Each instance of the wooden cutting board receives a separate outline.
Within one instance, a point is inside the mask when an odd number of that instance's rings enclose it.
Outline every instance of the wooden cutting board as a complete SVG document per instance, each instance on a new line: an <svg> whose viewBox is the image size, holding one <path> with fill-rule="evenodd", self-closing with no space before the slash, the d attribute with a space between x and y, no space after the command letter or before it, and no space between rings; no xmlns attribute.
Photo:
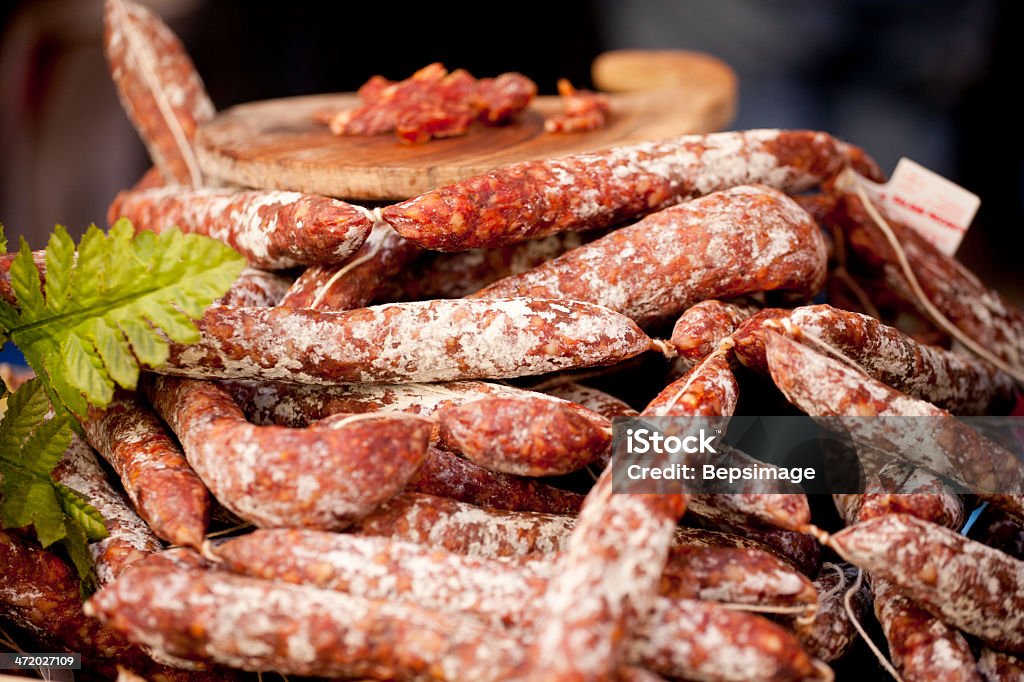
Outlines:
<svg viewBox="0 0 1024 682"><path fill-rule="evenodd" d="M357 106L358 98L354 93L308 96L249 103L230 108L199 128L195 144L204 175L217 181L250 187L286 189L359 200L394 200L415 196L440 185L515 162L595 150L629 142L723 129L732 119L736 104L736 76L727 65L707 55L677 51L619 51L602 54L593 64L594 83L611 98L612 114L606 127L596 131L555 135L543 131L543 118L562 109L558 97L538 97L517 123L502 127L474 126L466 136L436 140L418 145L402 145L392 133L368 137L338 137L312 118L316 112Z"/></svg>

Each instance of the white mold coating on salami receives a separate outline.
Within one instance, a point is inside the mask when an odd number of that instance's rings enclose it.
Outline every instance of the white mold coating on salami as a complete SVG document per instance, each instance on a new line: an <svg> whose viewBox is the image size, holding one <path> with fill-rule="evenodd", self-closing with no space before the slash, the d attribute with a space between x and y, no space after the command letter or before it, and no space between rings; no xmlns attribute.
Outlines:
<svg viewBox="0 0 1024 682"><path fill-rule="evenodd" d="M805 211L786 195L764 186L740 186L669 208L569 252L530 271L502 279L474 294L473 298L520 296L588 301L621 312L643 325L672 318L702 299L734 296L770 289L791 289L810 297L823 285L826 267L826 248L818 227Z"/></svg>
<svg viewBox="0 0 1024 682"><path fill-rule="evenodd" d="M651 341L627 318L599 306L571 301L520 299L497 300L442 300L392 304L336 313L286 308L248 308L210 307L200 323L202 340L190 346L172 345L168 362L155 371L201 378L253 378L320 384L373 382L392 383L441 381L480 378L507 378L577 367L612 364L650 349Z"/></svg>
<svg viewBox="0 0 1024 682"><path fill-rule="evenodd" d="M943 527L903 514L890 514L856 524L832 536L829 545L848 561L891 583L904 594L951 625L977 637L990 646L1013 653L1024 652L1024 563Z"/></svg>
<svg viewBox="0 0 1024 682"><path fill-rule="evenodd" d="M108 584L133 562L162 548L160 541L111 485L91 448L76 435L53 474L56 480L85 496L87 500L103 516L109 537L89 545L90 552L96 564L97 578L100 585Z"/></svg>

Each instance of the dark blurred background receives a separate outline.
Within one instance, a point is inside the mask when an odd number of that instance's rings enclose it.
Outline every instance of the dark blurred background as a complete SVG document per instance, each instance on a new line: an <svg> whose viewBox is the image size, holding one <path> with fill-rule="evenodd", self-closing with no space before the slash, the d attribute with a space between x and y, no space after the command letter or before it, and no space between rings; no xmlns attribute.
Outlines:
<svg viewBox="0 0 1024 682"><path fill-rule="evenodd" d="M889 173L900 156L908 156L981 195L982 208L958 256L1016 301L1024 299L1015 246L1024 225L1024 157L1019 114L1008 101L1019 85L1021 2L1012 0L715 0L540 2L532 0L500 4L194 0L149 0L150 4L184 40L218 109L256 99L355 89L375 72L398 80L435 59L484 77L515 69L535 79L543 93L553 93L556 79L564 75L580 86L589 84L589 64L603 50L627 47L696 49L716 55L731 65L740 76L740 111L734 127L806 127L826 130L868 149ZM134 182L148 165L143 148L120 108L101 51L101 0L32 0L0 3L0 217L10 236L25 235L38 248L57 221L80 233L93 220L102 225L107 204L116 191Z"/></svg>

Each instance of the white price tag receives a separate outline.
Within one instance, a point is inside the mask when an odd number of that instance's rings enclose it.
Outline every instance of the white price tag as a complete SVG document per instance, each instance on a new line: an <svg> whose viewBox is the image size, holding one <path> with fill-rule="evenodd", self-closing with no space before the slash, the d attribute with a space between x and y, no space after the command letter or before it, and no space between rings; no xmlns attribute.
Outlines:
<svg viewBox="0 0 1024 682"><path fill-rule="evenodd" d="M890 180L883 184L874 183L858 175L856 177L874 203L893 219L917 230L947 255L954 255L980 205L979 197L943 177L904 157L900 159Z"/></svg>

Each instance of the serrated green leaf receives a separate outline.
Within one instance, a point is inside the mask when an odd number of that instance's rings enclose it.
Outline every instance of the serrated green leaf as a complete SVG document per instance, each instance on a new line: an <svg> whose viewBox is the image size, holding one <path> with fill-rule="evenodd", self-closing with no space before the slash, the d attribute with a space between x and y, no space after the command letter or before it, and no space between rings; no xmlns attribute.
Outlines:
<svg viewBox="0 0 1024 682"><path fill-rule="evenodd" d="M97 578L93 561L88 548L88 539L84 530L76 524L68 524L68 533L61 543L72 563L75 567L79 577L79 587L83 600L93 593L97 588Z"/></svg>
<svg viewBox="0 0 1024 682"><path fill-rule="evenodd" d="M138 374L136 361L124 336L119 328L112 327L105 320L89 320L87 334L92 341L109 373L110 377L118 384L126 388L134 389Z"/></svg>
<svg viewBox="0 0 1024 682"><path fill-rule="evenodd" d="M18 318L5 323L11 339L24 350L27 362L42 376L47 378L62 405L80 415L84 412L82 394L90 404L102 407L110 401L115 385L131 388L136 385L140 363L155 367L167 359L167 338L183 344L196 341L200 336L193 320L229 288L245 265L243 258L227 246L201 235L185 235L175 229L135 236L129 221L119 220L106 236L93 225L79 243L77 259L67 259L64 238L55 234L47 262L58 271L52 296L66 291L60 311L39 309L40 293L33 298L31 274L26 270L19 286L29 305L22 305Z"/></svg>
<svg viewBox="0 0 1024 682"><path fill-rule="evenodd" d="M145 321L130 320L119 320L118 324L128 339L139 361L145 365L156 368L166 362L169 354L169 345L158 335L153 333L152 327Z"/></svg>
<svg viewBox="0 0 1024 682"><path fill-rule="evenodd" d="M0 255L7 253L7 246L8 244L3 224L0 222Z"/></svg>
<svg viewBox="0 0 1024 682"><path fill-rule="evenodd" d="M4 301L0 301L0 327L6 330L12 328L17 325L19 316L18 310ZM4 335L6 338L6 333Z"/></svg>
<svg viewBox="0 0 1024 682"><path fill-rule="evenodd" d="M63 360L63 373L69 384L80 392L90 397L99 405L107 405L112 398L114 389L113 382L105 371L101 360L89 341L76 335L67 335L61 348L61 353Z"/></svg>
<svg viewBox="0 0 1024 682"><path fill-rule="evenodd" d="M147 313L147 317L154 326L161 328L170 339L180 343L191 343L199 340L199 332L188 316L170 306L153 306Z"/></svg>
<svg viewBox="0 0 1024 682"><path fill-rule="evenodd" d="M58 366L58 371L54 372L49 369L50 359L45 362L48 393L52 405L62 405L69 413L83 415L88 411L88 403L80 390L70 384L63 373L63 366L60 356L52 359ZM32 361L26 353L26 359L32 366ZM77 426L79 421L75 420L71 423Z"/></svg>
<svg viewBox="0 0 1024 682"><path fill-rule="evenodd" d="M157 234L144 230L137 233L134 240L135 244L135 252L140 261L144 263L152 261L157 252Z"/></svg>
<svg viewBox="0 0 1024 682"><path fill-rule="evenodd" d="M70 279L72 274L75 254L74 242L63 226L57 225L48 243L45 257L47 277L45 283L45 297L47 309L52 313L62 313L66 307L69 294Z"/></svg>
<svg viewBox="0 0 1024 682"><path fill-rule="evenodd" d="M29 437L42 423L50 407L41 381L29 380L17 391L10 395L3 421L0 424L0 456L9 456L20 451Z"/></svg>
<svg viewBox="0 0 1024 682"><path fill-rule="evenodd" d="M75 266L75 276L77 280L75 287L75 296L82 306L90 306L101 301L106 289L106 282L105 269L107 264L105 256L106 238L103 232L94 225L90 225L80 241L77 250L78 257Z"/></svg>
<svg viewBox="0 0 1024 682"><path fill-rule="evenodd" d="M11 265L10 270L11 286L21 313L21 321L29 323L46 315L41 287L41 281L39 272L35 264L31 249L25 240L21 237L19 251Z"/></svg>
<svg viewBox="0 0 1024 682"><path fill-rule="evenodd" d="M27 456L24 461L25 465L33 471L43 476L48 476L53 469L60 462L72 439L72 433L68 417L62 413L54 416L40 424L25 440L22 447Z"/></svg>
<svg viewBox="0 0 1024 682"><path fill-rule="evenodd" d="M64 547L75 564L83 589L94 587L94 574L87 544L89 538L98 539L105 536L105 525L101 516L80 493L53 480L52 471L64 456L72 437L71 420L61 409L50 419L43 420L51 405L46 397L46 384L36 377L8 396L8 409L0 423L0 523L5 527L19 527L32 526L41 545L48 547L58 542Z"/></svg>
<svg viewBox="0 0 1024 682"><path fill-rule="evenodd" d="M66 514L83 529L89 542L93 542L105 539L109 535L102 516L88 501L85 496L59 482L55 482L55 486L60 494L60 503Z"/></svg>
<svg viewBox="0 0 1024 682"><path fill-rule="evenodd" d="M17 528L32 525L41 544L45 547L64 537L63 516L52 483L27 475L5 472L4 479L0 485L0 492L3 496L2 514L0 520L6 528Z"/></svg>

